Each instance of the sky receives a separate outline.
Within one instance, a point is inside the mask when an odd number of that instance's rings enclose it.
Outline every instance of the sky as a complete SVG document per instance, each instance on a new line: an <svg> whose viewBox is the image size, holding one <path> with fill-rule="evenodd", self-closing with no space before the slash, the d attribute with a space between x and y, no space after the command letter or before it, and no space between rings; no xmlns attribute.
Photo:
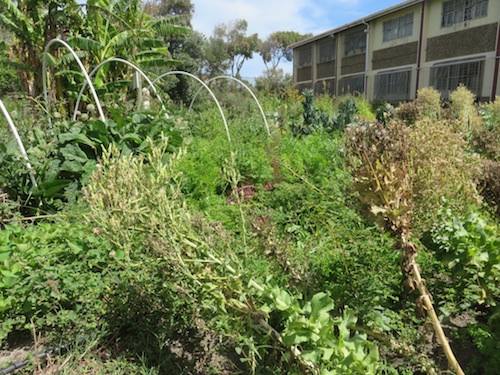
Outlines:
<svg viewBox="0 0 500 375"><path fill-rule="evenodd" d="M268 35L275 31L295 31L303 34L310 33L316 35L400 3L404 0L190 0L196 9L192 21L193 29L202 33L207 37L212 36L214 27L222 23L226 24L239 19L245 19L248 23L247 35L258 33L260 39L266 39ZM250 80L263 74L265 67L259 54L255 54L253 59L245 62L241 74L243 78ZM285 64L279 63L286 73L292 73L292 63Z"/></svg>

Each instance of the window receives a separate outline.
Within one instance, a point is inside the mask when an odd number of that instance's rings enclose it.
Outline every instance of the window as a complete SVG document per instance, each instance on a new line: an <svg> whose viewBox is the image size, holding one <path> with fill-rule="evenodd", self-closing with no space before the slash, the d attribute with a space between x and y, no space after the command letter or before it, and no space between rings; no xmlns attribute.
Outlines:
<svg viewBox="0 0 500 375"><path fill-rule="evenodd" d="M307 46L302 48L298 51L299 55L298 64L299 64L299 68L310 66L312 65L312 59L311 46Z"/></svg>
<svg viewBox="0 0 500 375"><path fill-rule="evenodd" d="M366 50L366 36L364 30L359 30L359 31L345 35L344 40L344 56L348 56L360 54L364 53Z"/></svg>
<svg viewBox="0 0 500 375"><path fill-rule="evenodd" d="M457 23L466 22L464 21L487 16L488 0L450 0L443 3L442 23L442 27L447 27Z"/></svg>
<svg viewBox="0 0 500 375"><path fill-rule="evenodd" d="M364 87L365 75L358 75L354 76L346 77L342 78L339 83L339 94L342 95L351 93L352 94L357 93L364 94Z"/></svg>
<svg viewBox="0 0 500 375"><path fill-rule="evenodd" d="M390 72L377 74L375 78L375 95L378 100L383 100L392 102L408 100L410 92L411 70L406 70L404 71Z"/></svg>
<svg viewBox="0 0 500 375"><path fill-rule="evenodd" d="M412 35L413 33L413 13L412 13L384 22L383 27L383 40L384 42Z"/></svg>
<svg viewBox="0 0 500 375"><path fill-rule="evenodd" d="M335 93L335 80L333 79L324 79L326 80L317 81L314 86L314 89L315 93L325 94L326 93L333 96Z"/></svg>
<svg viewBox="0 0 500 375"><path fill-rule="evenodd" d="M481 88L483 77L483 72L484 60L479 61L457 62L445 65L436 66L431 69L431 85L442 92L443 96L447 96L449 91L453 91L461 84L465 85L469 90L478 96L480 96Z"/></svg>
<svg viewBox="0 0 500 375"><path fill-rule="evenodd" d="M329 37L320 41L318 44L318 63L328 62L334 60L335 58L335 41L333 37Z"/></svg>

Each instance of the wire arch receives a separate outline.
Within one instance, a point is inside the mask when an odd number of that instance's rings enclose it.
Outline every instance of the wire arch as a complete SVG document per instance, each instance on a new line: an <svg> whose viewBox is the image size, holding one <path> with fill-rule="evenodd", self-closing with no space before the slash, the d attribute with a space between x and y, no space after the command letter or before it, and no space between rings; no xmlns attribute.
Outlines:
<svg viewBox="0 0 500 375"><path fill-rule="evenodd" d="M39 187L34 176L32 168L23 143L16 128L8 111L4 105L3 101L0 98L0 109L3 113L6 119L11 131L13 134L16 140L21 153L26 162L26 167L27 167L31 182L34 187Z"/></svg>
<svg viewBox="0 0 500 375"><path fill-rule="evenodd" d="M89 75L89 79L95 75L102 66L110 62L114 61L123 63L131 67L143 77L148 83L153 90L157 98L161 104L167 118L169 118L165 107L163 101L159 95L154 85L155 81L151 81L147 75L138 67L134 64L122 58L113 57L107 59L103 61L93 68ZM76 102L72 120L74 121L76 118L76 114L84 91L86 87L85 82L80 91Z"/></svg>
<svg viewBox="0 0 500 375"><path fill-rule="evenodd" d="M219 102L216 97L212 90L208 87L206 83L196 76L190 73L183 71L171 71L162 74L153 80L153 84L157 82L160 79L166 76L171 75L179 74L182 75L186 75L196 80L209 92L211 96L214 100L218 108L221 115L222 119L223 120L226 132L229 143L231 143L231 139L229 130L227 122L224 114Z"/></svg>
<svg viewBox="0 0 500 375"><path fill-rule="evenodd" d="M88 84L97 107L101 120L105 121L105 117L98 97L94 87L88 74L80 59L73 48L64 41L58 38L55 38L49 41L44 50L42 61L42 77L44 100L48 115L48 119L49 125L51 125L50 104L48 100L47 83L47 74L46 59L48 50L50 46L56 43L62 44L72 55L75 59L81 70L84 75L86 81L83 85ZM73 117L76 118L76 109Z"/></svg>
<svg viewBox="0 0 500 375"><path fill-rule="evenodd" d="M207 85L213 81L220 79L227 79L235 81L245 88L251 95L256 103L260 111L265 124L268 135L268 136L272 135L270 133L269 123L268 125L267 119L260 103L257 98L253 92L245 83L240 80L236 78L231 76L227 76L223 75L224 76L217 76L210 79L206 81ZM200 92L202 88L200 87L196 92L193 98L189 107L190 111L195 100Z"/></svg>

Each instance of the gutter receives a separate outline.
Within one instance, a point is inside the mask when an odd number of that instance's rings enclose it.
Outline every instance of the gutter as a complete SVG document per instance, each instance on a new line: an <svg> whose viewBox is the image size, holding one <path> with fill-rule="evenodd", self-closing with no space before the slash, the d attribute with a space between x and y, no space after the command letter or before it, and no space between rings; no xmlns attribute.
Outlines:
<svg viewBox="0 0 500 375"><path fill-rule="evenodd" d="M368 75L369 69L370 55L369 57L370 49L370 25L364 19L360 22L366 26L366 28L364 31L366 35L365 57L365 76L364 89L364 93L365 99L368 98Z"/></svg>
<svg viewBox="0 0 500 375"><path fill-rule="evenodd" d="M499 20L497 28L498 28L497 37L496 53L495 60L495 64L493 81L493 85L491 97L491 101L493 101L496 99L496 95L498 82L498 76L500 64L500 20Z"/></svg>
<svg viewBox="0 0 500 375"><path fill-rule="evenodd" d="M331 34L336 34L351 28L362 25L364 21L365 23L375 19L397 11L402 10L408 7L415 5L419 3L424 2L424 0L407 0L395 5L377 12L371 14L367 16L349 23L343 25L338 27L319 34L310 38L306 39L290 45L290 48L294 49L303 45L310 43L328 36Z"/></svg>
<svg viewBox="0 0 500 375"><path fill-rule="evenodd" d="M416 81L415 98L417 97L418 89L419 91L420 75L421 66L422 52L423 36L424 26L425 4L425 0L422 3L420 22L421 22L420 27L419 35L418 52L417 60Z"/></svg>

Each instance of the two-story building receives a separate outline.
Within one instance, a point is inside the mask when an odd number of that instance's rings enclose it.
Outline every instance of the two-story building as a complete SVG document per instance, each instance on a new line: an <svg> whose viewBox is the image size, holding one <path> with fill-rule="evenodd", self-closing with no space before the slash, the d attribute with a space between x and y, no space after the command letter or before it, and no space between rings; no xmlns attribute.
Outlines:
<svg viewBox="0 0 500 375"><path fill-rule="evenodd" d="M500 56L500 0L408 0L391 7L302 41L293 45L294 57L293 79L295 87L302 90L307 88L336 95L351 93L361 93L370 100L396 102L414 99L419 88L431 86L439 90L444 98L460 84L464 84L481 100L489 100L500 94L500 88L498 84Z"/></svg>

